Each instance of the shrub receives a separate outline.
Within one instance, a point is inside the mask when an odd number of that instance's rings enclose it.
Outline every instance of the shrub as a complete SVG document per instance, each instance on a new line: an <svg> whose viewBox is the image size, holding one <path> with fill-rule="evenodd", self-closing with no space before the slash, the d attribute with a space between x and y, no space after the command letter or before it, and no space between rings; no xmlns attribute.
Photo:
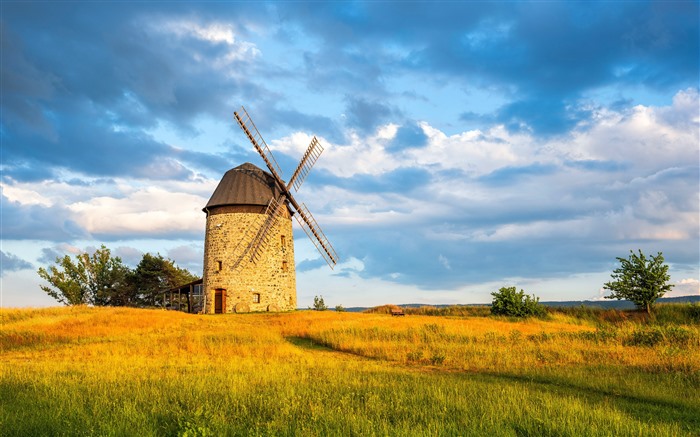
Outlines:
<svg viewBox="0 0 700 437"><path fill-rule="evenodd" d="M345 312L345 308L340 304L335 306L335 311L338 312Z"/></svg>
<svg viewBox="0 0 700 437"><path fill-rule="evenodd" d="M625 345L636 346L644 346L651 347L655 346L660 343L664 340L664 336L662 332L658 327L647 329L642 329L634 331L630 337L624 342Z"/></svg>
<svg viewBox="0 0 700 437"><path fill-rule="evenodd" d="M691 345L696 338L691 331L683 327L677 326L669 326L664 329L666 338L669 344L676 346L685 347Z"/></svg>
<svg viewBox="0 0 700 437"><path fill-rule="evenodd" d="M407 356L407 360L410 362L420 362L423 357L423 351L419 349L420 350L413 351L408 353Z"/></svg>
<svg viewBox="0 0 700 437"><path fill-rule="evenodd" d="M326 306L324 301L323 296L315 296L314 298L314 302L313 309L318 311L322 311L327 310L327 306Z"/></svg>
<svg viewBox="0 0 700 437"><path fill-rule="evenodd" d="M618 331L603 327L605 328L599 328L592 332L584 331L576 333L571 333L571 337L594 342L596 344L605 344L617 340L618 336Z"/></svg>
<svg viewBox="0 0 700 437"><path fill-rule="evenodd" d="M444 362L446 358L445 354L440 352L436 352L431 356L430 361L430 363L435 366L442 365Z"/></svg>
<svg viewBox="0 0 700 437"><path fill-rule="evenodd" d="M689 317L691 321L696 323L700 323L700 303L695 303L697 304L691 304L688 311L689 313Z"/></svg>
<svg viewBox="0 0 700 437"><path fill-rule="evenodd" d="M523 290L517 292L515 287L503 287L497 292L491 293L494 298L492 302L491 311L492 315L499 315L517 317L544 316L546 311L539 303L539 298L534 296L526 295Z"/></svg>

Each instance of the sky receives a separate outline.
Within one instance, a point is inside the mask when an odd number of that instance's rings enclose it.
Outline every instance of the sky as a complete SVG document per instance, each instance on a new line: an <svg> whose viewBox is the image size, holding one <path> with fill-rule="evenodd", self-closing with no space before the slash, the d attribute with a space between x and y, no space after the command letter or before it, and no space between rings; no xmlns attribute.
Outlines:
<svg viewBox="0 0 700 437"><path fill-rule="evenodd" d="M320 294L328 306L371 306L389 303L461 304L488 303L500 287L515 286L546 301L601 299L612 271L631 250L653 255L661 251L671 270L672 296L700 295L700 128L699 5L698 1L512 2L69 2L1 2L1 279L3 307L49 306L58 304L41 291L37 268L51 265L57 257L106 246L132 268L146 252L163 255L201 276L205 217L202 210L226 170L247 162L265 166L233 119L233 111L245 105L288 180L314 134L326 148L295 197L307 205L341 258L331 270L295 222L298 303L305 308Z"/></svg>

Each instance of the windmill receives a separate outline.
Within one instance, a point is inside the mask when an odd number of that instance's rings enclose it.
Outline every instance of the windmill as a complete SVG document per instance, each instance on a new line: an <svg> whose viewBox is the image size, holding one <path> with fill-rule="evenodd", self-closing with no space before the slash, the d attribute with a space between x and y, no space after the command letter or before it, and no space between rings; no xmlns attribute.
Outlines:
<svg viewBox="0 0 700 437"><path fill-rule="evenodd" d="M280 167L245 108L241 107L240 111L234 112L234 118L267 166L269 173L248 162L227 172L204 209L207 216L203 284L205 295L209 296L206 312L212 313L291 310L296 308L296 288L291 220L294 217L331 268L338 262L338 255L306 206L297 202L290 189L298 191L324 149L315 136L288 182L282 179Z"/></svg>

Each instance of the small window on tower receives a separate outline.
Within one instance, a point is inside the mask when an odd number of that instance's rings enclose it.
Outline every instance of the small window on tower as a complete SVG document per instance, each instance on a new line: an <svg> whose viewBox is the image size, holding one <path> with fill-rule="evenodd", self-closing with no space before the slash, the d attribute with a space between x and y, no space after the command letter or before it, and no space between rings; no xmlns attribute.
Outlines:
<svg viewBox="0 0 700 437"><path fill-rule="evenodd" d="M287 261L282 261L282 270L284 271L288 271L288 265Z"/></svg>
<svg viewBox="0 0 700 437"><path fill-rule="evenodd" d="M281 247L284 248L286 247L286 239L285 235L281 235Z"/></svg>
<svg viewBox="0 0 700 437"><path fill-rule="evenodd" d="M217 261L218 272L219 271L221 271L223 267L222 265L222 261Z"/></svg>
<svg viewBox="0 0 700 437"><path fill-rule="evenodd" d="M260 303L260 294L258 293L253 293L253 303Z"/></svg>

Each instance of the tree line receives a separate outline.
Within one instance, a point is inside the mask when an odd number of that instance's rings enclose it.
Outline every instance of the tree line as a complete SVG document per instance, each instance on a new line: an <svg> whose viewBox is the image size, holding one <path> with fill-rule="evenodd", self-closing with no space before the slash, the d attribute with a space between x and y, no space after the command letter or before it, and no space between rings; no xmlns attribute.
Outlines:
<svg viewBox="0 0 700 437"><path fill-rule="evenodd" d="M92 254L84 253L76 255L72 258L68 255L56 258L55 264L46 268L39 268L37 274L50 285L41 285L41 289L59 302L66 305L122 306L151 307L159 305L162 291L189 283L199 278L187 270L176 266L174 261L161 256L145 253L136 268L132 269L125 265L119 256L112 256L110 249L103 245Z"/></svg>

